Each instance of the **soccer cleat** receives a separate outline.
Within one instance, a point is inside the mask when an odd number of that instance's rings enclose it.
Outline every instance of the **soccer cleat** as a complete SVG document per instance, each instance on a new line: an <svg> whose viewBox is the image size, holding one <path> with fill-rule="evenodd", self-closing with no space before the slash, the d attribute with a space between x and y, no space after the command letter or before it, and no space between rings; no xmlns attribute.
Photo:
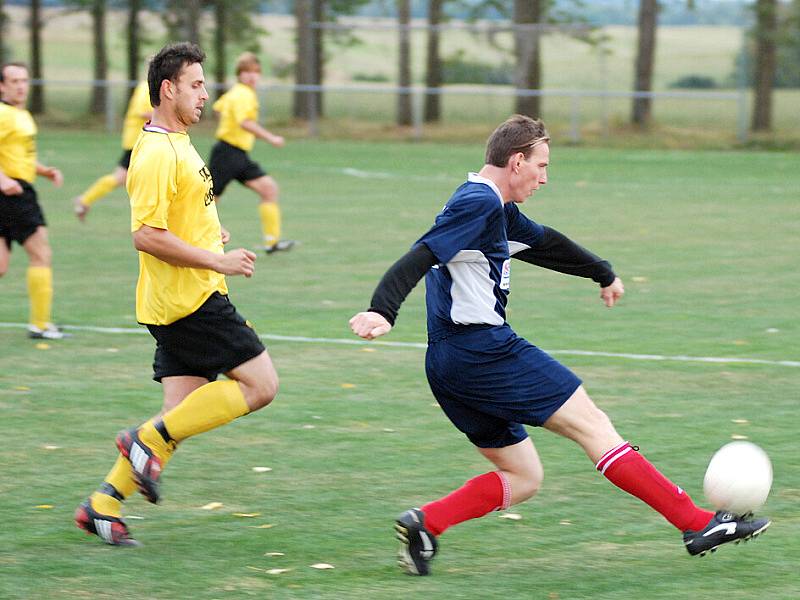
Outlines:
<svg viewBox="0 0 800 600"><path fill-rule="evenodd" d="M95 534L108 544L119 546L141 546L140 542L132 538L126 524L121 518L100 514L91 507L91 501L87 500L79 505L75 512L74 519L77 526L88 534Z"/></svg>
<svg viewBox="0 0 800 600"><path fill-rule="evenodd" d="M71 334L63 332L59 327L51 323L47 323L44 328L40 328L32 324L28 325L28 337L32 339L46 339L53 340L67 338L72 336Z"/></svg>
<svg viewBox="0 0 800 600"><path fill-rule="evenodd" d="M430 574L429 563L436 554L438 547L437 538L424 527L424 514L419 509L415 508L406 511L397 517L395 525L396 536L401 542L398 554L398 564L407 574L423 576Z"/></svg>
<svg viewBox="0 0 800 600"><path fill-rule="evenodd" d="M713 552L720 546L727 543L745 541L758 536L770 526L771 522L768 518L753 519L751 515L738 516L724 511L718 511L702 531L696 531L688 530L683 533L684 543L689 554L703 556L709 551Z"/></svg>
<svg viewBox="0 0 800 600"><path fill-rule="evenodd" d="M158 503L160 499L159 488L159 480L163 465L160 458L145 444L140 439L136 428L121 431L116 438L116 445L123 456L130 461L137 486L142 495L151 503Z"/></svg>
<svg viewBox="0 0 800 600"><path fill-rule="evenodd" d="M263 246L263 250L264 250L266 254L270 254L281 251L287 251L293 248L297 243L295 240L280 240L272 245L267 245Z"/></svg>

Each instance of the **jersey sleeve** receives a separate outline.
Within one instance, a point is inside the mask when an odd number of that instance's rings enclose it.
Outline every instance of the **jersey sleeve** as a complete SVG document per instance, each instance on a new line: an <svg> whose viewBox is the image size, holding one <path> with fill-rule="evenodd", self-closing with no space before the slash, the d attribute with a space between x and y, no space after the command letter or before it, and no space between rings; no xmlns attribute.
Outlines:
<svg viewBox="0 0 800 600"><path fill-rule="evenodd" d="M543 238L544 232L544 227L525 216L514 203L508 203L504 209L506 214L507 230L507 236L509 244L509 252L512 256L517 252L529 248L533 248L540 244Z"/></svg>
<svg viewBox="0 0 800 600"><path fill-rule="evenodd" d="M168 229L168 210L177 193L177 158L171 146L167 152L153 152L153 147L140 149L141 155L136 157L135 168L129 170L127 187L131 205L131 231L137 231L143 225L161 229Z"/></svg>
<svg viewBox="0 0 800 600"><path fill-rule="evenodd" d="M446 264L460 251L469 248L485 229L489 219L498 218L502 209L499 201L495 196L476 193L459 197L451 200L437 217L433 227L416 242L425 244L442 264Z"/></svg>

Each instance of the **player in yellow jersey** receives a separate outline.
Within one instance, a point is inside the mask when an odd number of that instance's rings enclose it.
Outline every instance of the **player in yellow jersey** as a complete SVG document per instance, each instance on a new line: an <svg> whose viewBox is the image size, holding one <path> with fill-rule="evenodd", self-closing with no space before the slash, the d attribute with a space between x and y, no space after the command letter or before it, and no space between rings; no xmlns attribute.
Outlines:
<svg viewBox="0 0 800 600"><path fill-rule="evenodd" d="M7 63L0 70L0 169L0 258L0 277L7 272L13 242L20 244L29 256L27 281L30 304L28 335L33 338L60 339L66 335L50 322L53 293L51 259L52 254L43 213L32 185L37 175L44 175L57 187L62 186L63 178L58 168L45 166L37 161L36 144L37 128L31 115L25 108L30 86L27 66L21 63Z"/></svg>
<svg viewBox="0 0 800 600"><path fill-rule="evenodd" d="M253 275L255 254L244 248L223 252L223 236L213 196L211 175L189 139L187 129L199 120L207 96L202 66L205 55L195 44L182 43L165 46L152 60L148 72L149 93L155 112L134 146L127 182L131 204L133 241L139 253L140 268L136 294L137 318L155 338L154 379L163 385L163 406L160 413L140 426L121 432L116 441L120 455L99 489L76 509L75 519L77 526L113 545L137 545L121 516L121 502L138 488L148 501L158 503L160 474L180 442L268 405L277 394L278 378L264 345L228 299L225 275ZM221 373L228 379L215 381Z"/></svg>
<svg viewBox="0 0 800 600"><path fill-rule="evenodd" d="M114 171L97 179L87 190L73 200L74 210L77 217L83 222L93 204L118 187L125 184L128 169L132 150L144 123L151 118L152 112L147 82L143 80L135 87L128 104L124 120L122 138L122 145L123 153Z"/></svg>
<svg viewBox="0 0 800 600"><path fill-rule="evenodd" d="M294 240L281 240L281 213L278 201L279 191L277 184L248 154L253 148L256 138L266 141L276 147L282 147L285 142L283 137L272 133L258 124L259 103L255 90L261 75L260 61L253 52L244 52L236 62L237 83L214 103L213 108L219 115L220 121L216 133L217 143L213 146L209 161L209 168L213 177L215 198L219 199L230 182L235 179L257 193L260 199L259 209L263 238L263 249L269 254L276 251L288 250L295 245Z"/></svg>

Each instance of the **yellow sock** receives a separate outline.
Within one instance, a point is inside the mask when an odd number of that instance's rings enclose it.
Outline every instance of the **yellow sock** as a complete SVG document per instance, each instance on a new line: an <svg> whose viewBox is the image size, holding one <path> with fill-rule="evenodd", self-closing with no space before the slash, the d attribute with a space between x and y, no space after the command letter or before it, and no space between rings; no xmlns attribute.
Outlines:
<svg viewBox="0 0 800 600"><path fill-rule="evenodd" d="M96 511L104 515L121 518L121 512L122 502L111 496L103 493L99 491L95 491L90 497L90 503L92 508Z"/></svg>
<svg viewBox="0 0 800 600"><path fill-rule="evenodd" d="M166 442L155 427L154 421L152 418L139 427L137 432L140 438L162 461L162 467L166 466L166 462L170 459L176 447L176 442Z"/></svg>
<svg viewBox="0 0 800 600"><path fill-rule="evenodd" d="M232 380L209 382L191 393L177 406L161 417L169 434L175 441L181 441L187 438L221 426L250 411L245 401L244 396L238 383ZM162 438L153 428L153 434L148 430L140 431L140 437L145 444L150 445L152 438L156 444L155 436Z"/></svg>
<svg viewBox="0 0 800 600"><path fill-rule="evenodd" d="M113 486L117 490L119 494L126 498L136 491L137 487L134 480L132 472L132 468L129 460L119 455L114 465L108 475L106 476L105 481Z"/></svg>
<svg viewBox="0 0 800 600"><path fill-rule="evenodd" d="M51 319L51 313L53 292L52 283L52 269L49 267L29 267L27 271L27 282L30 305L30 316L29 323L43 329Z"/></svg>
<svg viewBox="0 0 800 600"><path fill-rule="evenodd" d="M82 197L81 203L86 206L90 206L98 200L112 191L118 186L117 178L113 175L109 174L102 177L95 181L84 193Z"/></svg>
<svg viewBox="0 0 800 600"><path fill-rule="evenodd" d="M265 246L272 246L280 240L281 226L281 215L280 208L277 202L262 202L258 204L262 228L263 237Z"/></svg>

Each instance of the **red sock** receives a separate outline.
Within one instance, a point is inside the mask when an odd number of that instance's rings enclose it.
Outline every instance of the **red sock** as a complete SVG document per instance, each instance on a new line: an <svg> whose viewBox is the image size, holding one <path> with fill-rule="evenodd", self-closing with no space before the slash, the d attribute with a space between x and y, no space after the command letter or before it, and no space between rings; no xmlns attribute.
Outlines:
<svg viewBox="0 0 800 600"><path fill-rule="evenodd" d="M422 506L421 510L425 516L424 525L433 535L438 536L451 526L467 520L480 517L490 512L507 508L510 502L510 487L504 475L499 472L489 472L471 479L460 488L440 499Z"/></svg>
<svg viewBox="0 0 800 600"><path fill-rule="evenodd" d="M605 453L595 467L616 486L646 503L658 512L673 525L681 531L689 530L702 530L713 516L713 513L697 507L686 492L665 477L626 441Z"/></svg>

